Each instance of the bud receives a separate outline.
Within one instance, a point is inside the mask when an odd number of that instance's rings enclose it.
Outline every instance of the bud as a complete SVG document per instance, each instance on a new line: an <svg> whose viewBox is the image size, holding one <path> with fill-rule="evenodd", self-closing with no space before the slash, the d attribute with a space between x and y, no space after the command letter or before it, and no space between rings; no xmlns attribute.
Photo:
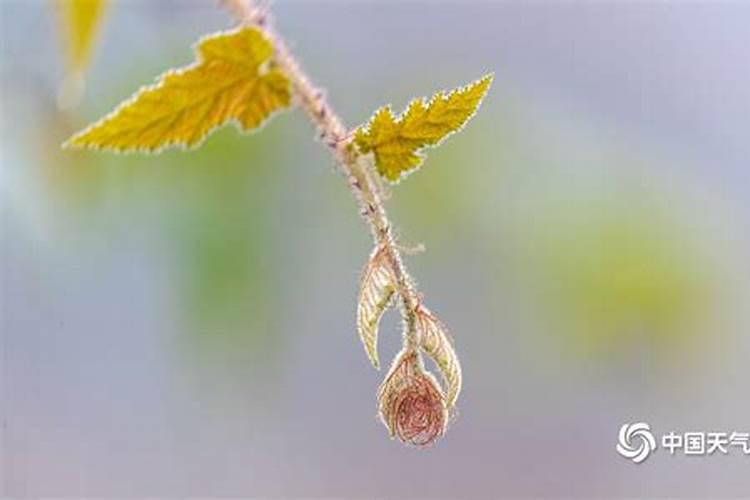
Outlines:
<svg viewBox="0 0 750 500"><path fill-rule="evenodd" d="M380 388L378 396L380 418L388 428L392 437L397 436L402 442L418 446L429 445L445 432L448 416L445 400L439 387L433 376L424 369L421 359L416 352L403 351L395 359L392 367Z"/></svg>

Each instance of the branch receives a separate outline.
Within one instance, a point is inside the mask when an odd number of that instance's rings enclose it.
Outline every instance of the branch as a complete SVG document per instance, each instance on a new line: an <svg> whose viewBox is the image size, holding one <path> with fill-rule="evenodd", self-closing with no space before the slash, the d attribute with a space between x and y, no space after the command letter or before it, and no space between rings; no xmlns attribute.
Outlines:
<svg viewBox="0 0 750 500"><path fill-rule="evenodd" d="M396 280L402 310L405 320L405 343L408 351L416 351L419 341L416 326L416 312L419 306L419 295L412 279L405 267L393 235L390 222L381 197L378 180L371 158L359 155L353 150L350 134L339 117L327 101L323 92L313 84L289 49L283 38L273 29L272 20L267 8L248 0L220 0L226 9L242 24L255 26L263 31L272 42L276 51L276 62L289 78L299 105L304 109L312 123L317 127L321 139L330 151L358 203L361 214L369 226L376 244L383 247L390 268Z"/></svg>

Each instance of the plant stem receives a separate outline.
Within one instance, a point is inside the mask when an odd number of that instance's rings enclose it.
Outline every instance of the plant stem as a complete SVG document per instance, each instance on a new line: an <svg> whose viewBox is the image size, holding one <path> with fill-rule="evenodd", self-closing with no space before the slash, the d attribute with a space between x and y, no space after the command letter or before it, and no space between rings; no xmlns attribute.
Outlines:
<svg viewBox="0 0 750 500"><path fill-rule="evenodd" d="M343 123L326 99L324 93L313 84L287 46L283 38L274 31L268 10L248 0L222 0L223 5L243 24L255 26L263 31L275 46L276 62L290 80L299 104L319 131L321 139L328 147L359 205L361 214L369 226L376 244L385 248L387 259L397 285L405 324L404 339L407 349L415 351L419 342L415 325L415 312L419 304L419 295L413 281L404 264L392 233L391 225L383 204L372 159L358 154L352 147L350 135Z"/></svg>

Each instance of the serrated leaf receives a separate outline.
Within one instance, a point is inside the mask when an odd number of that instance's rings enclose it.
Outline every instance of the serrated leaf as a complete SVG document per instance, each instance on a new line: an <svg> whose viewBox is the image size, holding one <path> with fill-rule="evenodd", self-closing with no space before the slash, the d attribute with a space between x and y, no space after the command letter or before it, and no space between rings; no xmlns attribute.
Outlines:
<svg viewBox="0 0 750 500"><path fill-rule="evenodd" d="M361 340L371 362L375 368L379 368L379 362L377 350L377 341L379 321L390 304L396 289L396 282L387 260L386 248L378 245L371 256L364 270L360 285L360 290L357 308L357 329Z"/></svg>
<svg viewBox="0 0 750 500"><path fill-rule="evenodd" d="M381 108L375 113L366 126L359 127L355 133L354 142L362 154L373 153L377 169L380 175L393 182L397 182L403 175L412 171L421 165L423 158L419 151L428 146L435 146L452 134L460 130L476 112L493 79L492 73L481 79L449 93L441 92L437 93L427 102L423 99L415 99L410 102L405 112L396 119L389 105Z"/></svg>
<svg viewBox="0 0 750 500"><path fill-rule="evenodd" d="M420 348L434 360L442 375L445 385L445 398L448 408L454 406L461 388L462 379L460 363L453 347L452 342L445 326L426 308L420 305L416 311L416 327L420 340Z"/></svg>
<svg viewBox="0 0 750 500"><path fill-rule="evenodd" d="M289 106L291 99L291 91L289 79L273 62L274 47L261 31L252 27L244 27L203 38L196 46L197 62L187 67L169 71L160 77L155 85L143 88L109 115L72 137L64 146L83 147L121 152L138 150L151 152L173 145L194 147L215 128L233 120L241 129L248 131L257 128L276 111Z"/></svg>
<svg viewBox="0 0 750 500"><path fill-rule="evenodd" d="M84 71L91 56L94 41L108 3L106 0L57 0L56 5L63 34L66 42L69 68L69 73L80 73Z"/></svg>

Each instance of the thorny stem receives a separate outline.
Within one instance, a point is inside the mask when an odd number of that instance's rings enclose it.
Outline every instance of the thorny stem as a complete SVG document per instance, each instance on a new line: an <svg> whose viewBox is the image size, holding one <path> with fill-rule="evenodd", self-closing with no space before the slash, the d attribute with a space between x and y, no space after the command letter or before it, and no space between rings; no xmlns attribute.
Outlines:
<svg viewBox="0 0 750 500"><path fill-rule="evenodd" d="M323 91L313 84L287 46L284 40L273 28L268 9L250 0L219 0L241 24L257 26L272 41L276 54L276 62L290 80L297 100L319 132L320 138L329 149L359 205L361 214L369 226L376 244L384 248L389 266L396 279L405 325L405 348L415 352L419 342L416 325L416 311L419 305L419 296L416 287L403 262L382 200L374 166L371 158L360 155L354 150L348 130L326 99Z"/></svg>

